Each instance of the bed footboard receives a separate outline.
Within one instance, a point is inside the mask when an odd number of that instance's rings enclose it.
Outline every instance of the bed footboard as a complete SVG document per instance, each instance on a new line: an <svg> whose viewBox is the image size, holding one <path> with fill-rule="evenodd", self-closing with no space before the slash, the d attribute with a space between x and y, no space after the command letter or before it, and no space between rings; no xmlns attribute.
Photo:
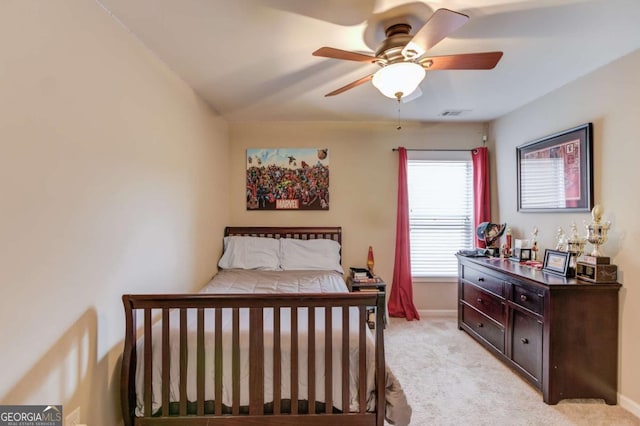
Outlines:
<svg viewBox="0 0 640 426"><path fill-rule="evenodd" d="M376 306L377 324L384 323L384 293L353 293L293 294L202 294L176 295L123 295L126 320L126 332L121 375L121 404L125 425L276 425L321 425L330 424L383 426L385 406L385 363L383 327L376 327L373 338L366 324L366 306ZM307 329L302 335L291 331L286 337L281 335L285 318L290 330ZM188 374L188 358L195 359L195 378ZM366 376L375 374L373 394L367 387ZM358 313L357 328L349 320L355 307ZM248 350L248 366L242 366L242 350ZM349 348L353 349L354 341L358 360L350 360ZM241 369L248 369L248 381L241 379ZM333 371L339 371L340 384L334 382ZM356 397L358 412L349 411ZM357 374L348 366L356 361ZM136 372L141 359L144 371ZM270 327L265 327L265 317L269 318ZM306 383L305 390L300 389L299 382ZM223 331L224 322L230 323L230 327ZM299 365L307 365L306 371L300 370ZM248 395L248 400L241 399L241 395ZM188 399L188 387L193 388ZM357 382L357 392L352 391Z"/></svg>

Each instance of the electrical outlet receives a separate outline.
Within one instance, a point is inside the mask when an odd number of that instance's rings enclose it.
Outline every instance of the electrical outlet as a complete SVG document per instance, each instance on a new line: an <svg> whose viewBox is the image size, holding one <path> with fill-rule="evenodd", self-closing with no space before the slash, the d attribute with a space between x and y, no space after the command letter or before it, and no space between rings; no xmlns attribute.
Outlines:
<svg viewBox="0 0 640 426"><path fill-rule="evenodd" d="M77 407L69 414L65 417L65 426L79 426L80 424L80 407Z"/></svg>

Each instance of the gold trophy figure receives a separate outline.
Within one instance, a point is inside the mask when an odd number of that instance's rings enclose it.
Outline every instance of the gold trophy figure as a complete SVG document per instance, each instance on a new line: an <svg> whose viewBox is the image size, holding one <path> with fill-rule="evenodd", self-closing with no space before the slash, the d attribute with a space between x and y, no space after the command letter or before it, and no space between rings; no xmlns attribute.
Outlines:
<svg viewBox="0 0 640 426"><path fill-rule="evenodd" d="M577 259L584 254L584 250L587 239L579 236L577 227L574 221L571 227L571 234L566 240L566 251L570 253L570 264L569 266L574 272L576 267Z"/></svg>
<svg viewBox="0 0 640 426"><path fill-rule="evenodd" d="M556 245L555 249L559 251L567 251L567 240L566 235L562 227L558 227L556 235ZM577 228L576 231L577 233Z"/></svg>
<svg viewBox="0 0 640 426"><path fill-rule="evenodd" d="M536 261L538 260L538 251L539 249L537 241L539 230L537 226L534 226L533 231L531 235L531 252L532 250L531 260Z"/></svg>

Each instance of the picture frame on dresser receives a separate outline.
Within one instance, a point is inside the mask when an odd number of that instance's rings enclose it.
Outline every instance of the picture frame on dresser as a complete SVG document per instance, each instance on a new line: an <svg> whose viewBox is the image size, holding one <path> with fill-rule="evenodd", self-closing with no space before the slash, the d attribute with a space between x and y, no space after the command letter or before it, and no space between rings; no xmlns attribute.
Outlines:
<svg viewBox="0 0 640 426"><path fill-rule="evenodd" d="M567 276L569 268L570 260L570 253L556 250L546 249L544 259L542 271L562 276Z"/></svg>
<svg viewBox="0 0 640 426"><path fill-rule="evenodd" d="M517 209L521 212L587 212L593 208L593 126L591 122L520 145L516 148L517 162Z"/></svg>

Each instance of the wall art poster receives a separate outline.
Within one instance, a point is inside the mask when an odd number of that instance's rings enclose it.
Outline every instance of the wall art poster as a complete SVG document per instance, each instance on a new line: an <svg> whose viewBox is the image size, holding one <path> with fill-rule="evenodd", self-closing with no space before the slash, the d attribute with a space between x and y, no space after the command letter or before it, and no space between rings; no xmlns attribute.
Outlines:
<svg viewBox="0 0 640 426"><path fill-rule="evenodd" d="M279 149L247 149L246 162L246 194L247 210L329 210L329 151L326 147L322 149L310 148L281 148Z"/></svg>

